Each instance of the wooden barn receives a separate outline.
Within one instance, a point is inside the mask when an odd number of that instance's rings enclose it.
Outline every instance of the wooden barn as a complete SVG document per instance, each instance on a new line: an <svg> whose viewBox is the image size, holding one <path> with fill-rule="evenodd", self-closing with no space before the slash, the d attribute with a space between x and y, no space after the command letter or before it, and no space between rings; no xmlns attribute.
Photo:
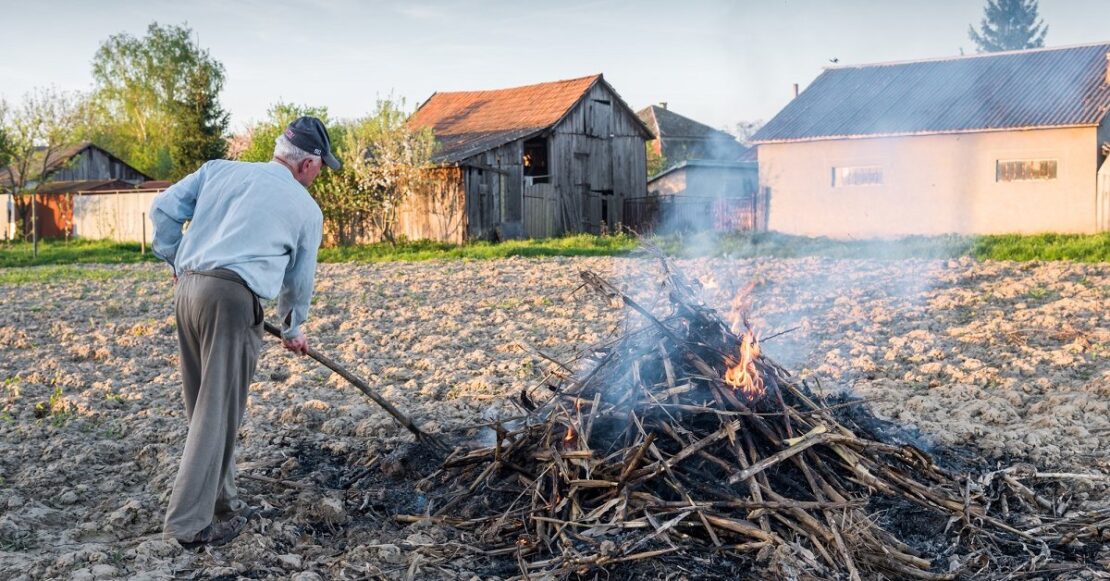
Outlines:
<svg viewBox="0 0 1110 581"><path fill-rule="evenodd" d="M541 238L576 232L597 233L622 221L622 200L646 195L646 141L654 136L600 74L581 78L496 90L434 93L410 118L411 126L432 129L439 146L435 160L441 167L441 179L435 193L413 202L402 212L400 233L410 238L433 238L454 241L481 239Z"/></svg>
<svg viewBox="0 0 1110 581"><path fill-rule="evenodd" d="M74 221L74 196L80 193L131 190L151 178L93 143L84 141L56 150L46 161L44 172L42 159L35 160L32 165L36 174L28 183L34 193L21 194L34 197L38 219L37 229L40 237L62 237L73 233ZM6 235L10 237L14 235L16 224L20 219L14 199L9 195L6 205L7 229ZM9 190L18 179L15 167L0 169L0 189ZM28 203L25 211L31 212Z"/></svg>

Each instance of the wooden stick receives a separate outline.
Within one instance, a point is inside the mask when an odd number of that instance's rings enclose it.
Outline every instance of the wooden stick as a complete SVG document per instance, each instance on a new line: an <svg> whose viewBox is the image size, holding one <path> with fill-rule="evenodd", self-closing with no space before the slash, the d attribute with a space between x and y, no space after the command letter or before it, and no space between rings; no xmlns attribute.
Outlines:
<svg viewBox="0 0 1110 581"><path fill-rule="evenodd" d="M292 481L275 479L270 477L244 472L240 472L239 476L252 480L293 488L304 490L314 489L314 486Z"/></svg>

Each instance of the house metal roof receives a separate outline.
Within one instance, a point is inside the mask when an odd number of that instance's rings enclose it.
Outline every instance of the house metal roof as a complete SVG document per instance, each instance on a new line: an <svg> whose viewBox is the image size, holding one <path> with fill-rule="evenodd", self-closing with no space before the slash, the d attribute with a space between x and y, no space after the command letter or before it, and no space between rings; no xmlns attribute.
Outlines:
<svg viewBox="0 0 1110 581"><path fill-rule="evenodd" d="M1110 109L1110 84L1106 84L1110 42L1079 46L1028 50L939 59L828 68L753 137L753 142L766 143L864 137L968 132L1098 125Z"/></svg>

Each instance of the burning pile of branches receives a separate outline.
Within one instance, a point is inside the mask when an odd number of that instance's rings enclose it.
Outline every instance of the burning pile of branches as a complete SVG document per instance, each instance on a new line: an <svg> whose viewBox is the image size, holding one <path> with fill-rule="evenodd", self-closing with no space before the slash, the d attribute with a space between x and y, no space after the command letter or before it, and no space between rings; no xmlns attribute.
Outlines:
<svg viewBox="0 0 1110 581"><path fill-rule="evenodd" d="M566 376L538 408L522 394L530 413L515 425L498 425L495 445L450 455L439 474L454 488L436 515L453 525L473 530L493 548L486 554L515 555L523 577L544 578L586 574L596 568L676 567L703 575L726 576L761 566L787 577L942 579L1020 571L1078 571L1110 521L1108 511L1063 517L1062 508L1020 481L1020 471L1007 470L976 477L948 468L898 434L901 430L874 417L856 400L828 401L768 358L742 314L730 325L699 299L698 287L662 258L666 312L657 316L593 273L582 272L585 284L638 313L644 324L612 344L596 349L596 364L579 376ZM935 527L923 551L921 538L908 539L878 516L881 511L926 514ZM743 313L746 293L741 294L736 311Z"/></svg>

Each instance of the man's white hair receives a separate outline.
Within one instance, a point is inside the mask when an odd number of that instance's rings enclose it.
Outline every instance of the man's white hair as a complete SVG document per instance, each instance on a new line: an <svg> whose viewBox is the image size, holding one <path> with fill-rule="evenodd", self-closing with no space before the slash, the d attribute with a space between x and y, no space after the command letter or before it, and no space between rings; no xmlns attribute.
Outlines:
<svg viewBox="0 0 1110 581"><path fill-rule="evenodd" d="M321 156L315 155L305 151L292 144L284 134L280 134L275 141L275 147L273 157L281 159L293 165L297 165L307 159L321 160Z"/></svg>

